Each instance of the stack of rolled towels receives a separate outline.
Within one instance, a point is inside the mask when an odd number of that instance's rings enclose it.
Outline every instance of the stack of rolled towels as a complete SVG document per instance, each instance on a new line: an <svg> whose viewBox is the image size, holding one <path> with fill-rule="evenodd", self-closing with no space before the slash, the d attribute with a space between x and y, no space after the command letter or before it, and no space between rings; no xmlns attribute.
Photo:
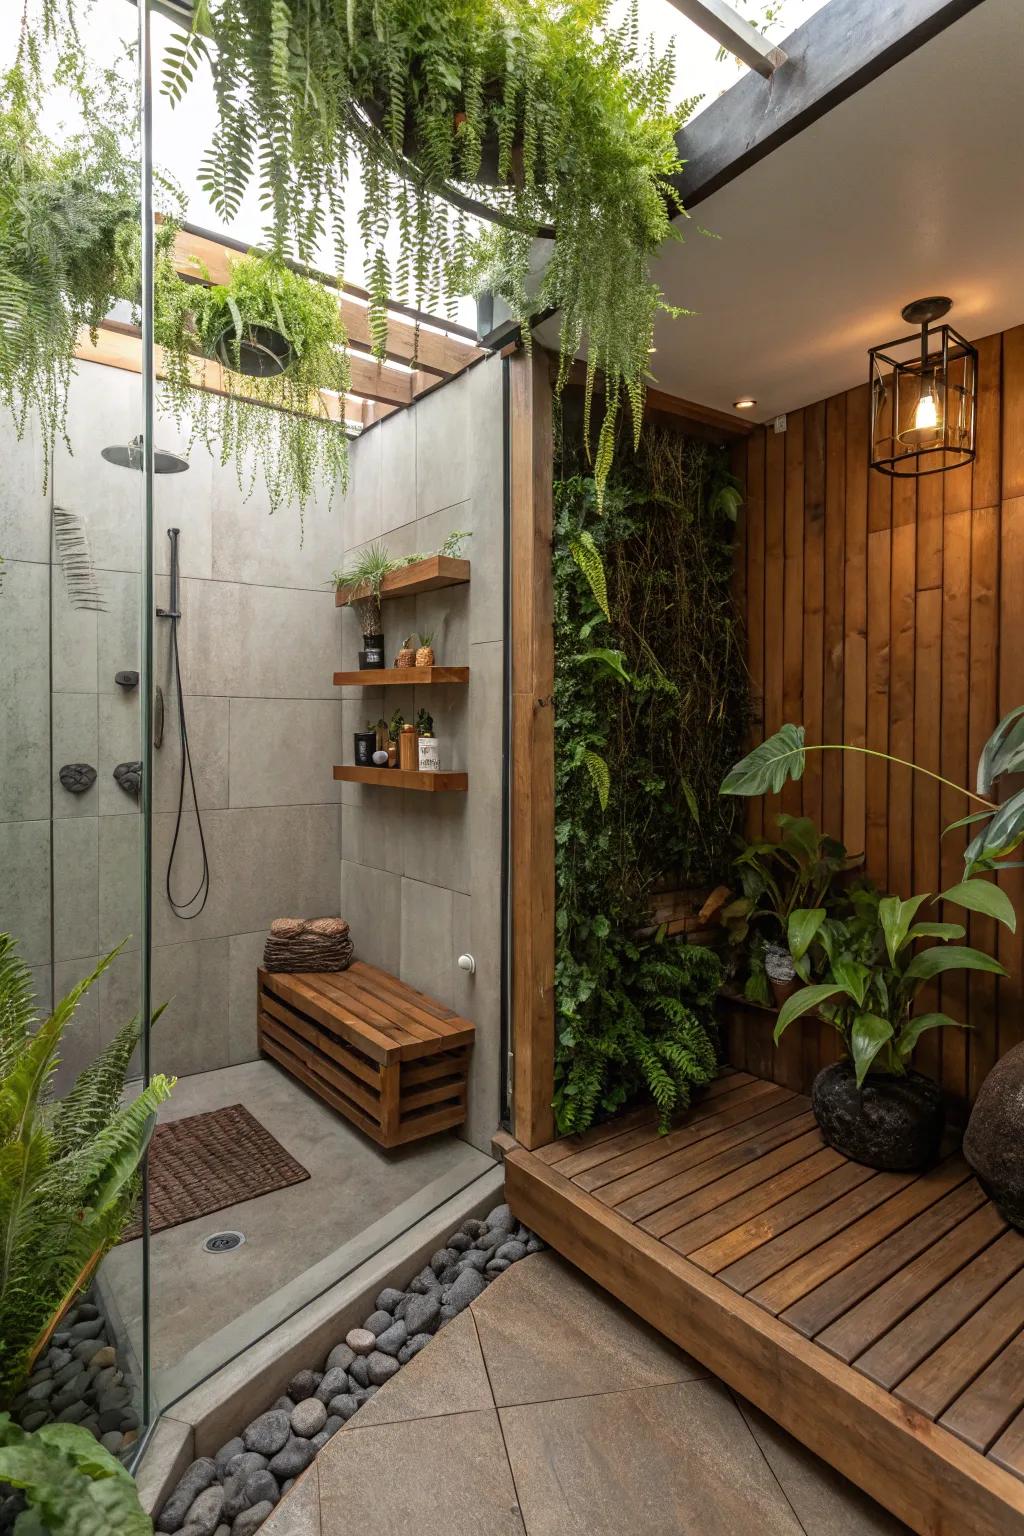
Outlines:
<svg viewBox="0 0 1024 1536"><path fill-rule="evenodd" d="M353 946L347 922L337 916L313 919L283 918L273 921L264 949L264 968L275 972L342 971L350 965L353 955Z"/></svg>

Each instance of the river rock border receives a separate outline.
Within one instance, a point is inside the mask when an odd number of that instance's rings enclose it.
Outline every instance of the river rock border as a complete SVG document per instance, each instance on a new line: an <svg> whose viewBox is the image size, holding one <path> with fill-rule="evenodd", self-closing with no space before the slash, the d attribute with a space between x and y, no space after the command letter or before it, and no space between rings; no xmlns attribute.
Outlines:
<svg viewBox="0 0 1024 1536"><path fill-rule="evenodd" d="M404 1290L388 1286L377 1296L374 1311L330 1351L321 1369L302 1369L291 1379L286 1393L211 1456L192 1462L155 1519L157 1532L175 1536L252 1536L328 1440L448 1322L464 1310L495 1278L524 1256L543 1250L543 1242L515 1219L507 1203L495 1207L484 1220L467 1219Z"/></svg>

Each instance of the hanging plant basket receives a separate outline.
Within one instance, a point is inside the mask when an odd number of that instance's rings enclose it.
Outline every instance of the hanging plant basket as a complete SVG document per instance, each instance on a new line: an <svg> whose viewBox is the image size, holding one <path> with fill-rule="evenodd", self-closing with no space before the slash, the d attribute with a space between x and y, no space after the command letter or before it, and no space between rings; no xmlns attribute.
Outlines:
<svg viewBox="0 0 1024 1536"><path fill-rule="evenodd" d="M272 378L287 372L294 360L294 349L286 337L275 329L262 325L247 325L239 337L232 326L226 327L214 344L213 355L224 368L247 377Z"/></svg>

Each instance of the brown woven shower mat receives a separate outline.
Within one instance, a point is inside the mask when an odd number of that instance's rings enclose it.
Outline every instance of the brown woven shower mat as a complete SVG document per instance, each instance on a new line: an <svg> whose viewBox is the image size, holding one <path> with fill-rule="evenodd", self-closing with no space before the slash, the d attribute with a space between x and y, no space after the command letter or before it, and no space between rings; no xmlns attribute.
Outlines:
<svg viewBox="0 0 1024 1536"><path fill-rule="evenodd" d="M149 1151L150 1229L153 1233L189 1222L219 1210L307 1180L311 1176L252 1115L241 1103L157 1125ZM142 1236L141 1218L126 1230L121 1242Z"/></svg>

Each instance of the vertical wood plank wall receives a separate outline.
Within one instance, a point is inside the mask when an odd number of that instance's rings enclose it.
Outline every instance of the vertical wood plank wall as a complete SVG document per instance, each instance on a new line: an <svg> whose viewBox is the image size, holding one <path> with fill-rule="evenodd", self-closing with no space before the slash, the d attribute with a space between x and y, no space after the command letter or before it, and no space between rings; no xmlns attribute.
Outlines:
<svg viewBox="0 0 1024 1536"><path fill-rule="evenodd" d="M736 590L745 605L755 741L787 721L806 724L808 742L843 742L881 748L970 786L980 747L1002 714L1024 700L1024 331L1024 326L980 341L977 457L973 465L945 474L896 481L868 469L869 400L867 384L789 414L786 434L761 429L746 441L746 498ZM852 753L810 754L803 782L749 806L749 833L770 835L779 810L805 813L866 858L867 871L879 884L904 896L953 884L960 876L966 833L939 838L942 827L972 809L965 800L921 775ZM939 1076L954 1107L964 1108L997 1057L1024 1038L1024 870L1000 876L1020 915L1016 937L983 917L970 919L970 942L996 953L1012 974L1005 980L979 976L946 978L933 1003L970 1023L971 1031L939 1030L924 1036L916 1058L922 1069ZM795 1087L808 1087L815 1071L836 1055L835 1034L824 1025L794 1026L777 1052L770 1043L771 1016L743 1009L729 1025L732 1060Z"/></svg>

